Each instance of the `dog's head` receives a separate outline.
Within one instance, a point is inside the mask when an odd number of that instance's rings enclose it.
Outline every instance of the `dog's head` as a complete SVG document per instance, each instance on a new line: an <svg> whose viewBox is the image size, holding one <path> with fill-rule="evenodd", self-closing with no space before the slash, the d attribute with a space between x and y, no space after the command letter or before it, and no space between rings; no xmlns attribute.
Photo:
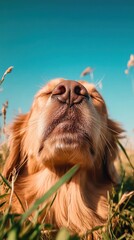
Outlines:
<svg viewBox="0 0 134 240"><path fill-rule="evenodd" d="M78 163L81 168L92 169L100 172L105 170L112 180L114 180L113 167L113 161L116 157L117 151L117 140L122 130L117 123L109 119L105 102L102 97L96 89L94 85L86 82L80 81L79 82L61 79L56 79L51 81L40 90L36 95L31 108L30 112L24 115L20 115L13 124L10 131L9 144L10 151L8 159L4 169L4 175L8 177L13 168L19 169L23 164L22 170L25 167L26 174L31 174L45 167L54 168L59 168L71 166Z"/></svg>

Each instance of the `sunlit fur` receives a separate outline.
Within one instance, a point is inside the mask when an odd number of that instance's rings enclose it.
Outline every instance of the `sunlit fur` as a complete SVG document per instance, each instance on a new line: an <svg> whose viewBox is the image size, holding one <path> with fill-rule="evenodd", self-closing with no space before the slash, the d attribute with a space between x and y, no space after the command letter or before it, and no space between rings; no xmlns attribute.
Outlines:
<svg viewBox="0 0 134 240"><path fill-rule="evenodd" d="M18 116L9 129L9 156L4 168L3 175L10 180L15 169L17 177L14 186L15 191L18 195L22 202L25 210L54 185L63 174L75 164L79 164L80 168L68 183L64 184L57 193L53 204L49 210L41 215L40 220L53 224L57 228L64 226L68 228L71 233L77 233L80 235L84 234L93 227L106 223L108 213L107 196L107 192L111 189L112 183L116 183L118 179L114 166L114 161L117 155L118 150L117 145L117 140L123 131L117 123L109 119L106 106L103 99L96 89L94 85L82 81L78 81L87 89L89 96L89 100L85 99L79 104L70 108L65 104L60 103L51 96L57 84L67 80L61 79L56 79L51 81L38 92L34 99L33 104L30 110L27 114ZM12 210L19 213L24 211L15 196L13 196L12 203ZM92 237L96 240L99 236L99 232L95 232ZM54 197L48 200L50 204L53 199Z"/></svg>

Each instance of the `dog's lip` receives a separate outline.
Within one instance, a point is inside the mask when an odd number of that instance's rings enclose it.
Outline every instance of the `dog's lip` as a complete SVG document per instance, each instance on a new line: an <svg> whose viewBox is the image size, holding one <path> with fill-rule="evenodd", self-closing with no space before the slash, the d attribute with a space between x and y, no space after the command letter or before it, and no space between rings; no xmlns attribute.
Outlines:
<svg viewBox="0 0 134 240"><path fill-rule="evenodd" d="M60 132L64 134L65 132L66 134L66 132L71 134L76 133L77 133L77 129L79 128L78 125L79 124L75 122L77 121L65 120L63 121L61 121L56 127L55 125L54 131L59 132L60 134Z"/></svg>
<svg viewBox="0 0 134 240"><path fill-rule="evenodd" d="M49 127L46 128L46 132L44 128L44 133L43 133L39 151L40 153L44 147L45 141L53 139L53 141L56 141L56 135L58 139L59 137L59 142L62 141L64 145L68 146L72 144L79 147L85 148L85 144L89 147L92 154L93 155L95 154L94 147L93 139L91 134L86 132L86 130L84 126L84 120L81 119L81 114L82 114L79 108L75 106L71 109L65 108L65 106L64 105L60 111L56 112L54 118L51 123L50 121L49 123Z"/></svg>
<svg viewBox="0 0 134 240"><path fill-rule="evenodd" d="M74 106L71 108L65 105L64 104L61 108L56 111L53 117L52 121L50 121L48 127L47 127L43 137L45 139L47 139L52 132L56 129L60 129L64 131L68 128L70 132L71 131L75 131L76 125L81 123L81 118L80 120L81 112L78 106Z"/></svg>
<svg viewBox="0 0 134 240"><path fill-rule="evenodd" d="M39 153L43 150L45 142L49 137L50 136L53 140L55 143L57 148L59 148L72 149L82 147L83 149L87 146L85 145L89 146L90 151L92 155L95 155L94 146L93 140L91 136L83 130L78 128L78 126L77 126L72 130L72 124L69 124L68 120L63 122L59 123L48 136L47 139L42 139L42 142L40 146ZM62 128L63 126L63 130Z"/></svg>
<svg viewBox="0 0 134 240"><path fill-rule="evenodd" d="M72 119L70 119L66 117L67 118L61 118L53 120L53 121L50 125L49 123L49 128L48 126L47 131L44 132L43 137L44 140L48 138L53 132L57 132L57 134L62 132L62 133L67 132L73 133L77 131L78 125L77 127L78 123L76 123L76 120Z"/></svg>

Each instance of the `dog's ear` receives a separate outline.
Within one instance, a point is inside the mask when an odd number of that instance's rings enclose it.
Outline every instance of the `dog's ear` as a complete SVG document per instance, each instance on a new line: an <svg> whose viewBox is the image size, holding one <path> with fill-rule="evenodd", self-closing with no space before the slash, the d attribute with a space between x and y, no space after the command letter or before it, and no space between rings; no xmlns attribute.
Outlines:
<svg viewBox="0 0 134 240"><path fill-rule="evenodd" d="M6 161L3 172L3 176L10 180L11 175L14 169L19 170L24 161L24 155L22 158L22 140L24 135L27 128L27 120L28 114L20 114L15 120L12 125L8 128L7 133L9 136L8 143L9 151L9 155Z"/></svg>
<svg viewBox="0 0 134 240"><path fill-rule="evenodd" d="M110 119L109 118L107 123L108 127L108 130L107 143L105 151L105 161L107 173L110 178L114 184L119 182L119 177L117 173L114 165L114 161L117 157L119 149L118 146L118 140L122 138L123 137L122 134L124 131L121 127L120 124Z"/></svg>

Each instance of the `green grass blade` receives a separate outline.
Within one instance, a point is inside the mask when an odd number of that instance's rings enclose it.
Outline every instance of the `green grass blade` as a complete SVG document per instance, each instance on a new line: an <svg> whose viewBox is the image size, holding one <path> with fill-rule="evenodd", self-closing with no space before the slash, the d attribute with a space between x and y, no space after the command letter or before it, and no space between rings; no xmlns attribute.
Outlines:
<svg viewBox="0 0 134 240"><path fill-rule="evenodd" d="M2 194L4 195L0 195L0 199L5 198L7 196L9 196L9 194Z"/></svg>
<svg viewBox="0 0 134 240"><path fill-rule="evenodd" d="M17 230L18 229L14 228L9 232L7 239L8 240L17 240Z"/></svg>
<svg viewBox="0 0 134 240"><path fill-rule="evenodd" d="M0 177L1 177L3 182L7 185L9 189L13 189L12 188L10 184L7 180L7 179L3 177L1 173L0 172ZM23 210L24 212L25 210L21 201L19 197L15 191L14 192L14 193L18 200Z"/></svg>
<svg viewBox="0 0 134 240"><path fill-rule="evenodd" d="M10 184L9 183L6 178L3 177L1 173L0 172L0 177L1 177L3 182L10 188L8 189L12 189Z"/></svg>
<svg viewBox="0 0 134 240"><path fill-rule="evenodd" d="M66 240L70 240L70 235L68 231L66 230L68 229L62 228L58 233L56 239L57 240L64 240L62 239Z"/></svg>
<svg viewBox="0 0 134 240"><path fill-rule="evenodd" d="M121 143L117 140L117 142L121 149L125 155L132 169L134 170L134 167L125 149Z"/></svg>

